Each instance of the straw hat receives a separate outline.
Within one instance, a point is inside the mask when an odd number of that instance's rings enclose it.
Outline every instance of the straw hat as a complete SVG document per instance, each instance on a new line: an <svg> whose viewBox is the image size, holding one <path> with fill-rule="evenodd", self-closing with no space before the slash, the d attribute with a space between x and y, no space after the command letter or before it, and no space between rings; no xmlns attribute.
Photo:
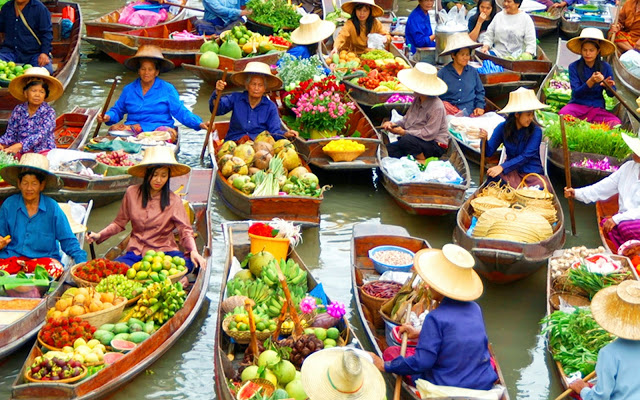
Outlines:
<svg viewBox="0 0 640 400"><path fill-rule="evenodd" d="M473 256L467 251L461 247L453 244L446 244L441 250L437 249L424 249L419 251L414 258L414 267L422 279L430 286L445 296L455 300L464 301L472 301L480 297L483 292L483 285L481 280L477 273L473 270L475 263Z"/></svg>
<svg viewBox="0 0 640 400"><path fill-rule="evenodd" d="M15 187L18 187L18 175L25 171L31 171L40 173L44 175L46 184L44 191L58 191L62 186L62 181L54 174L49 171L49 162L46 156L35 153L24 153L21 158L19 164L7 166L0 170L0 175L6 182Z"/></svg>
<svg viewBox="0 0 640 400"><path fill-rule="evenodd" d="M244 71L233 74L230 79L235 84L241 87L245 86L247 77L251 75L260 75L266 77L266 92L269 92L278 89L282 86L282 81L271 73L271 70L268 64L261 62L257 62L249 62L245 67Z"/></svg>
<svg viewBox="0 0 640 400"><path fill-rule="evenodd" d="M471 50L482 46L482 44L474 41L470 38L468 32L460 32L454 34L447 39L446 46L442 53L440 53L440 56L444 56L449 55L454 52L460 49L467 48Z"/></svg>
<svg viewBox="0 0 640 400"><path fill-rule="evenodd" d="M303 388L310 400L382 400L386 394L386 387L384 379L376 367L370 362L359 356L355 351L348 349L342 351L331 348L316 352L306 358L301 370Z"/></svg>
<svg viewBox="0 0 640 400"><path fill-rule="evenodd" d="M169 167L171 171L171 177L175 177L184 175L190 172L191 168L184 164L178 163L175 157L173 149L168 146L155 146L146 149L143 159L139 164L129 168L127 172L131 175L139 177L144 177L148 167L157 166Z"/></svg>
<svg viewBox="0 0 640 400"><path fill-rule="evenodd" d="M548 108L551 106L542 103L538 100L533 90L521 87L509 94L509 100L507 104L499 113L508 114L508 113L532 111Z"/></svg>
<svg viewBox="0 0 640 400"><path fill-rule="evenodd" d="M49 96L45 98L45 100L51 102L56 100L62 96L64 89L62 83L57 78L50 76L48 69L41 67L31 67L25 71L22 75L12 79L9 85L9 90L12 96L22 102L27 101L27 99L24 93L24 86L33 80L41 80L47 83L49 88Z"/></svg>
<svg viewBox="0 0 640 400"><path fill-rule="evenodd" d="M576 54L581 54L582 44L586 41L593 41L598 43L600 48L600 56L605 57L614 53L616 48L614 43L604 38L603 32L597 28L584 28L581 32L580 36L570 39L566 45L570 51Z"/></svg>
<svg viewBox="0 0 640 400"><path fill-rule="evenodd" d="M67 203L58 203L58 204L64 213L68 221L71 228L73 234L81 233L86 231L87 227L77 222L73 217L71 208L71 204Z"/></svg>
<svg viewBox="0 0 640 400"><path fill-rule="evenodd" d="M399 81L408 88L417 93L429 96L438 96L447 92L447 85L444 81L437 77L437 69L430 64L422 62L418 62L412 69L404 69L398 72L397 76Z"/></svg>
<svg viewBox="0 0 640 400"><path fill-rule="evenodd" d="M371 8L371 13L374 18L382 16L384 13L383 9L379 6L375 4L373 0L354 0L343 3L341 7L344 12L345 12L351 15L356 5L360 4L369 5Z"/></svg>
<svg viewBox="0 0 640 400"><path fill-rule="evenodd" d="M640 340L640 282L633 280L626 280L615 286L608 287L597 292L593 298L590 305L593 316L597 323L604 329L612 334L624 339L635 340Z"/></svg>
<svg viewBox="0 0 640 400"><path fill-rule="evenodd" d="M640 157L640 139L635 137L628 136L628 135L623 133L622 136L623 139L627 145L636 155Z"/></svg>
<svg viewBox="0 0 640 400"><path fill-rule="evenodd" d="M135 55L124 62L125 67L133 71L138 71L141 62L145 59L150 59L159 62L159 71L162 73L167 72L175 68L175 66L173 62L167 59L165 59L160 48L150 45L144 45L139 47L139 48Z"/></svg>
<svg viewBox="0 0 640 400"><path fill-rule="evenodd" d="M300 18L300 26L291 33L290 38L293 43L300 45L307 45L317 43L327 38L332 35L336 28L335 24L329 21L323 20L316 14L306 14Z"/></svg>

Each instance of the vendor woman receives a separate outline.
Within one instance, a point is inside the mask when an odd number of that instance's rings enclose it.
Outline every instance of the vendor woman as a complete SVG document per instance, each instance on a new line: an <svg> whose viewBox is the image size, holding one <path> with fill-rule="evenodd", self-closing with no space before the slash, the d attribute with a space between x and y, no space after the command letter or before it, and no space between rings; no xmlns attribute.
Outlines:
<svg viewBox="0 0 640 400"><path fill-rule="evenodd" d="M613 71L610 65L600 58L615 53L615 44L605 39L601 30L596 28L584 28L579 36L567 41L567 48L574 53L582 57L569 65L569 75L572 92L570 102L560 110L558 114L569 115L594 123L607 123L611 128L621 123L619 118L605 109L605 101L603 93L604 87L603 80L614 90ZM615 95L609 91L610 96Z"/></svg>
<svg viewBox="0 0 640 400"><path fill-rule="evenodd" d="M466 32L453 34L447 41L446 49L440 54L440 57L450 55L453 60L449 63L438 72L438 77L446 83L448 88L446 93L439 97L443 101L448 114L457 114L460 110L467 116L479 116L484 114L485 100L485 91L480 78L479 74L476 69L468 65L471 55L473 49L482 45L473 41Z"/></svg>
<svg viewBox="0 0 640 400"><path fill-rule="evenodd" d="M532 173L543 175L544 171L540 157L540 147L542 139L542 132L540 127L533 123L534 111L550 107L538 100L533 90L520 88L510 93L507 105L499 113L508 114L506 121L496 126L493 133L486 146L486 156L491 157L503 143L506 154L506 161L499 165L487 169L488 179L496 181L500 179L515 188L520 184L525 175ZM529 176L525 182L527 186L539 185L541 188L546 182L542 182L534 176ZM487 139L487 132L481 129L480 138Z"/></svg>
<svg viewBox="0 0 640 400"><path fill-rule="evenodd" d="M279 89L282 85L282 81L271 73L269 65L261 62L248 62L243 72L233 74L230 79L235 85L246 88L244 92L236 92L223 96L220 100L216 115L223 115L232 112L225 140L232 140L237 141L246 135L252 140L265 130L277 139L285 137L289 138L298 136L298 132L291 130L284 132L276 104L268 98L264 93ZM219 79L216 83L216 88L211 97L209 103L210 110L213 111L213 107L216 96L223 91L226 86L226 82Z"/></svg>
<svg viewBox="0 0 640 400"><path fill-rule="evenodd" d="M417 339L418 343L414 351L407 350L407 356L401 357L399 346L393 346L386 349L383 355L385 362L375 354L370 353L380 371L405 376L409 375L413 381L423 379L435 385L481 390L490 390L499 378L492 364L488 344L488 339L481 309L474 301L480 297L483 291L483 285L481 279L473 269L474 259L470 253L457 245L447 244L441 249L427 249L419 251L415 257L414 268L429 288L432 299L440 303L436 309L428 313L420 330L411 325L403 325L399 330L400 335L406 332L409 339Z"/></svg>
<svg viewBox="0 0 640 400"><path fill-rule="evenodd" d="M383 15L383 9L375 4L373 0L352 0L342 4L341 9L352 16L348 19L336 38L332 52L335 53L344 50L348 52L353 52L358 56L368 50L368 35L373 34L379 34L385 36L386 46L390 45L390 35L376 18Z"/></svg>
<svg viewBox="0 0 640 400"><path fill-rule="evenodd" d="M286 52L301 59L307 59L317 53L318 44L332 35L336 28L335 24L329 21L321 20L319 16L315 14L306 14L300 18L300 26L291 33L290 40L294 45Z"/></svg>
<svg viewBox="0 0 640 400"><path fill-rule="evenodd" d="M388 121L382 124L382 128L390 132L400 136L397 141L388 145L387 150L390 157L399 158L409 155L413 156L418 160L424 160L431 157L440 157L447 151L449 142L449 134L446 119L446 113L444 105L438 96L444 94L447 90L447 84L437 77L437 69L428 63L418 62L414 68L398 71L398 78L401 83L417 94L403 119L396 123Z"/></svg>
<svg viewBox="0 0 640 400"><path fill-rule="evenodd" d="M125 86L120 97L113 106L103 116L99 115L97 120L113 126L109 130L120 131L127 131L135 135L142 132L161 131L168 131L171 136L171 142L175 142L178 134L175 126L174 117L184 125L194 130L207 129L207 124L198 116L188 110L180 99L177 91L173 85L159 78L159 74L172 70L175 66L171 61L164 58L160 49L154 46L146 45L140 47L135 56L126 60L124 64L127 68L138 73L139 78ZM119 123L126 114L128 119L123 123Z"/></svg>
<svg viewBox="0 0 640 400"><path fill-rule="evenodd" d="M483 38L483 46L481 51L485 53L489 52L501 58L509 57L517 57L524 53L528 54L532 57L536 57L536 35L534 23L530 15L525 12L520 10L521 0L504 0L503 5L503 10L497 13L488 27Z"/></svg>
<svg viewBox="0 0 640 400"><path fill-rule="evenodd" d="M411 53L414 54L418 48L427 48L436 46L435 39L435 34L431 26L429 11L433 8L434 0L418 0L418 5L409 15L405 29L406 43L410 45Z"/></svg>

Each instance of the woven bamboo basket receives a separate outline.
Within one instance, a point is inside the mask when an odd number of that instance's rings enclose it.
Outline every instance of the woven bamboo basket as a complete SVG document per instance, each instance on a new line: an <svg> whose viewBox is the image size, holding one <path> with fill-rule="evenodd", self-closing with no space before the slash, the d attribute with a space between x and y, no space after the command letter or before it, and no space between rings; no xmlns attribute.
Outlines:
<svg viewBox="0 0 640 400"><path fill-rule="evenodd" d="M359 151L336 151L322 150L335 162L348 162L353 161L359 157L365 150Z"/></svg>
<svg viewBox="0 0 640 400"><path fill-rule="evenodd" d="M557 212L554 207L552 209L535 206L527 205L526 210L540 215L543 217L551 224L555 223L558 219L557 218Z"/></svg>
<svg viewBox="0 0 640 400"><path fill-rule="evenodd" d="M534 243L545 239L553 234L551 226L545 218L537 214L516 207L514 208L497 208L489 210L481 215L473 232L473 237L481 237L527 243Z"/></svg>
<svg viewBox="0 0 640 400"><path fill-rule="evenodd" d="M99 327L105 324L114 323L118 321L124 309L127 304L127 299L123 297L118 297L124 300L119 304L114 306L108 309L103 310L85 314L78 316L82 319L88 322L95 327Z"/></svg>
<svg viewBox="0 0 640 400"><path fill-rule="evenodd" d="M373 319L373 323L376 328L384 328L384 322L378 310L382 307L382 305L392 298L381 298L372 296L362 289L369 283L362 286L359 290L361 295L360 298L362 302L369 310Z"/></svg>
<svg viewBox="0 0 640 400"><path fill-rule="evenodd" d="M478 197L485 196L487 196L498 197L502 189L499 183L494 181L487 184L481 191Z"/></svg>
<svg viewBox="0 0 640 400"><path fill-rule="evenodd" d="M529 174L525 175L515 191L515 195L518 202L522 203L524 205L528 205L528 200L534 200L553 199L553 194L549 191L547 186L546 179L538 174L534 173ZM543 190L540 190L532 188L525 188L524 186L526 179L531 176L534 176L539 178L543 183Z"/></svg>
<svg viewBox="0 0 640 400"><path fill-rule="evenodd" d="M570 293L564 292L558 292L551 295L551 296L549 301L554 310L558 310L560 307L560 297L569 304L576 307L590 306L590 301L588 298Z"/></svg>
<svg viewBox="0 0 640 400"><path fill-rule="evenodd" d="M230 337L234 339L237 343L242 344L246 344L250 343L251 337L250 331L230 331L228 327L230 323L233 316L228 316L223 322L222 326L225 333ZM257 339L261 342L265 340L274 332L256 332Z"/></svg>
<svg viewBox="0 0 640 400"><path fill-rule="evenodd" d="M31 373L31 369L27 368L24 375L25 379L31 382L38 383L49 383L55 382L56 384L61 383L72 383L80 380L84 378L88 373L88 369L83 365L81 367L83 371L81 374L75 377L57 380L58 381L47 381L39 380L32 378Z"/></svg>
<svg viewBox="0 0 640 400"><path fill-rule="evenodd" d="M227 315L226 314L233 311L236 307L240 306L244 306L244 301L249 298L245 296L235 295L237 296L233 296L229 297L222 302L220 306L222 310L223 314Z"/></svg>
<svg viewBox="0 0 640 400"><path fill-rule="evenodd" d="M508 208L510 205L510 203L497 197L493 196L483 196L472 199L470 203L473 208L474 212L474 216L479 217L485 212L491 209L498 208Z"/></svg>
<svg viewBox="0 0 640 400"><path fill-rule="evenodd" d="M71 277L78 287L93 287L97 286L98 282L93 282L82 279L76 276L76 272L79 268L83 267L86 263L85 262L74 265L71 270Z"/></svg>

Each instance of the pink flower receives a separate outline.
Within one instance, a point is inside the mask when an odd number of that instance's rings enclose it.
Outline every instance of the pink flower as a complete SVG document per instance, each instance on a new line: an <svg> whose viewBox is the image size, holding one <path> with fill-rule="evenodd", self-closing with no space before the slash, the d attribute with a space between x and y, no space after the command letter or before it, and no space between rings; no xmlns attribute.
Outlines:
<svg viewBox="0 0 640 400"><path fill-rule="evenodd" d="M301 300L300 303L300 309L304 314L308 314L314 311L317 307L317 306L316 302L314 298L310 296L307 296Z"/></svg>
<svg viewBox="0 0 640 400"><path fill-rule="evenodd" d="M343 303L339 302L333 302L327 306L326 309L328 314L334 318L338 319L345 315L346 313L345 305Z"/></svg>

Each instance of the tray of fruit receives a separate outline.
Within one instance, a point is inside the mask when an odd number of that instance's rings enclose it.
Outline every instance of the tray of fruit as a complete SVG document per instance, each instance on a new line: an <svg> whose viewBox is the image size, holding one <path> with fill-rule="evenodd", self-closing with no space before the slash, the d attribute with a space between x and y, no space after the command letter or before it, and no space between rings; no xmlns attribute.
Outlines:
<svg viewBox="0 0 640 400"><path fill-rule="evenodd" d="M95 326L116 321L119 317L127 302L127 298L111 293L105 292L101 293L96 291L92 286L85 288L71 288L67 290L55 304L55 306L49 309L46 316L50 318L71 317L79 317Z"/></svg>
<svg viewBox="0 0 640 400"><path fill-rule="evenodd" d="M49 350L60 351L66 346L72 346L76 339L82 338L86 341L91 340L96 329L93 325L79 317L62 317L60 318L49 318L44 326L38 333L37 339L40 344Z"/></svg>
<svg viewBox="0 0 640 400"><path fill-rule="evenodd" d="M124 150L118 150L111 152L102 152L97 154L96 157L97 164L94 170L95 173L102 174L106 176L126 175L129 167L136 164Z"/></svg>
<svg viewBox="0 0 640 400"><path fill-rule="evenodd" d="M124 275L117 274L115 275L111 275L102 279L96 287L96 291L101 292L107 292L114 293L127 299L127 305L130 305L136 302L140 298L144 285L142 282L127 279Z"/></svg>
<svg viewBox="0 0 640 400"><path fill-rule="evenodd" d="M149 250L145 254L140 262L134 263L132 267L127 271L126 276L127 279L140 282L157 282L169 279L174 283L180 280L183 276L187 274L188 270L186 266L186 261L184 258L177 256L172 257L164 254L164 252L157 252L153 250Z"/></svg>
<svg viewBox="0 0 640 400"><path fill-rule="evenodd" d="M7 62L0 59L0 87L8 87L11 80L16 77L21 76L28 69L32 67L30 64L17 64L14 62Z"/></svg>
<svg viewBox="0 0 640 400"><path fill-rule="evenodd" d="M26 369L24 377L31 382L43 382L52 381L58 383L70 383L78 381L84 378L88 372L87 368L78 361L72 359L68 361L55 357L51 359L42 356L38 356L34 361L30 368Z"/></svg>
<svg viewBox="0 0 640 400"><path fill-rule="evenodd" d="M122 275L126 275L129 268L127 264L102 258L100 258L77 264L71 268L71 272L72 278L77 285L82 287L95 286L104 278L109 276L118 274Z"/></svg>

